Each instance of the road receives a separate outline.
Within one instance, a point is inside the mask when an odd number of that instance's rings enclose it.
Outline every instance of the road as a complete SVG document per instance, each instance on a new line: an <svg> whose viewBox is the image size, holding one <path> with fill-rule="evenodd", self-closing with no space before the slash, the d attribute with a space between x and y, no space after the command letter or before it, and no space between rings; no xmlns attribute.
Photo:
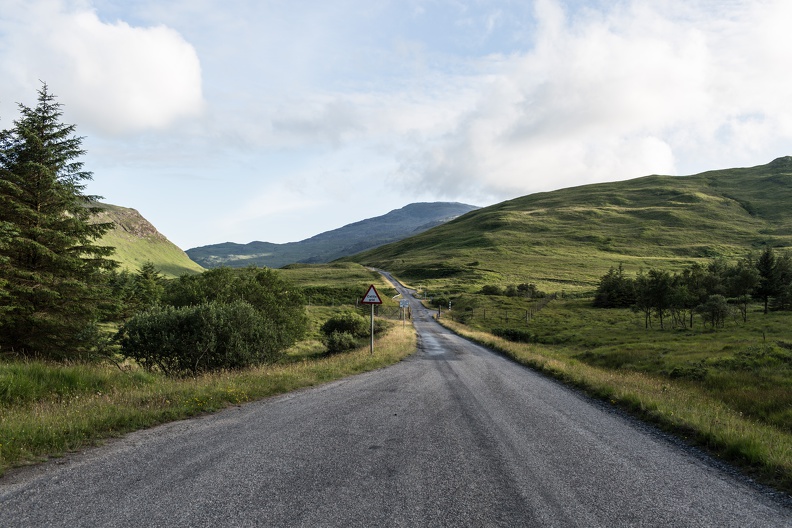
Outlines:
<svg viewBox="0 0 792 528"><path fill-rule="evenodd" d="M0 526L169 526L428 526L584 526L792 527L792 510L789 505L745 482L714 462L615 411L444 330L413 300L412 304L421 347L414 356L390 368L193 419L139 432L84 453L11 474L0 480Z"/></svg>

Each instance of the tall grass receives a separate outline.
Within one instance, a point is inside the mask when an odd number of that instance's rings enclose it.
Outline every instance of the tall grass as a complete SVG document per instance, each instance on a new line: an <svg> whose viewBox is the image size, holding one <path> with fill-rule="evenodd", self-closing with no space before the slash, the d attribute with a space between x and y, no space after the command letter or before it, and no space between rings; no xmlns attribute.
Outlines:
<svg viewBox="0 0 792 528"><path fill-rule="evenodd" d="M181 419L270 396L330 381L393 364L415 351L416 341L414 329L394 328L376 341L374 355L365 347L348 353L314 359L317 348L307 345L292 354L293 361L241 371L216 373L189 379L174 379L132 368L125 371L109 365L84 364L67 366L30 361L0 362L0 474L12 467L38 461L96 444L104 439L169 421Z"/></svg>

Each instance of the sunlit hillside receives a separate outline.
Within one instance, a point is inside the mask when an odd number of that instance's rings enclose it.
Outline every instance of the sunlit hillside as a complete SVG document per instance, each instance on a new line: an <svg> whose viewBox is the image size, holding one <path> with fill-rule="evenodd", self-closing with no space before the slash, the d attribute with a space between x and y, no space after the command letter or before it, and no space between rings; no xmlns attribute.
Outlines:
<svg viewBox="0 0 792 528"><path fill-rule="evenodd" d="M448 223L407 239L356 255L348 260L386 269L413 283L427 282L462 291L485 283L511 283L534 282L546 291L586 292L592 290L609 267L623 263L628 271L655 266L677 269L697 260L707 260L719 256L734 258L770 245L779 248L792 247L792 157L783 157L763 166L712 171L692 176L650 176L619 182L588 185L526 196L474 211Z"/></svg>
<svg viewBox="0 0 792 528"><path fill-rule="evenodd" d="M204 269L192 261L182 250L172 243L134 209L107 204L98 204L105 210L94 218L96 222L111 222L115 223L115 228L107 233L97 244L117 248L112 258L120 263L120 268L135 271L145 262L152 262L165 276L174 277L187 273L199 273Z"/></svg>

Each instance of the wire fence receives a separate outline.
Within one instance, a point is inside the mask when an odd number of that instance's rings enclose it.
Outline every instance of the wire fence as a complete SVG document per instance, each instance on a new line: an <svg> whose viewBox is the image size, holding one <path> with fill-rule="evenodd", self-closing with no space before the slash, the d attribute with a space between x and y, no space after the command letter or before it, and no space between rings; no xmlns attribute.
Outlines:
<svg viewBox="0 0 792 528"><path fill-rule="evenodd" d="M559 297L554 293L539 299L528 308L524 309L506 308L478 308L470 310L460 311L451 310L448 314L453 320L464 324L473 319L481 320L485 322L505 324L509 324L523 322L527 324L543 309L552 301ZM442 318L444 312L441 309L439 312Z"/></svg>

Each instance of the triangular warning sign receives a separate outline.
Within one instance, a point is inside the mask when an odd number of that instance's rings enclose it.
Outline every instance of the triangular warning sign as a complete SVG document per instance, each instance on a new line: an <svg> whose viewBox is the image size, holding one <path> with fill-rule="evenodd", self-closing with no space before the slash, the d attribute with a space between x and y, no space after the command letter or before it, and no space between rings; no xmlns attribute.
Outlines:
<svg viewBox="0 0 792 528"><path fill-rule="evenodd" d="M368 291L365 295L361 301L362 304L382 304L382 301L374 285L371 285Z"/></svg>

